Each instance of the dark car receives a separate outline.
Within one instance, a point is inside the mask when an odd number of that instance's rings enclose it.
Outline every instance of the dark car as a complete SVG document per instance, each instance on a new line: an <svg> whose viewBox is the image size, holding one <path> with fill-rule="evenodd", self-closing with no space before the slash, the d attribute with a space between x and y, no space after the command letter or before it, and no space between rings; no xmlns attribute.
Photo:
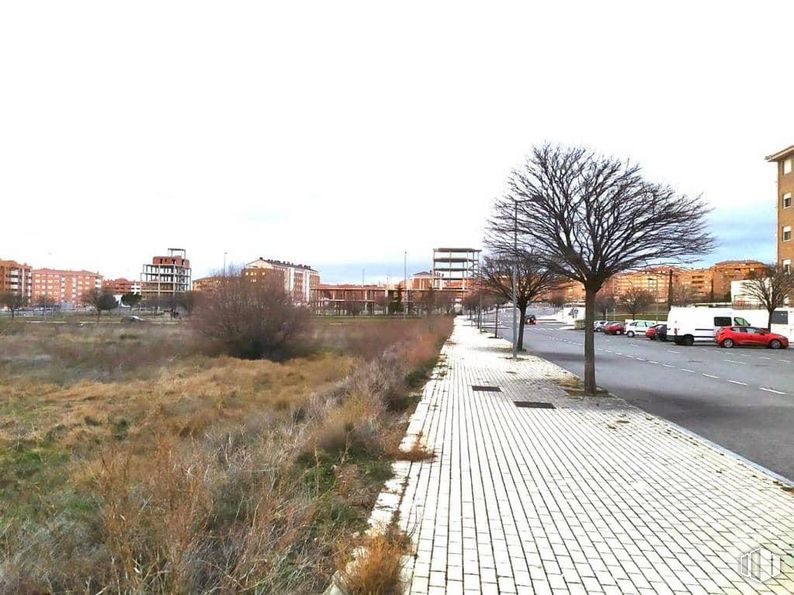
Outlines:
<svg viewBox="0 0 794 595"><path fill-rule="evenodd" d="M654 340L667 341L667 325L663 323L659 323L646 330L646 335L650 340Z"/></svg>
<svg viewBox="0 0 794 595"><path fill-rule="evenodd" d="M526 324L532 325L536 325L537 321L535 315L528 315L525 320Z"/></svg>
<svg viewBox="0 0 794 595"><path fill-rule="evenodd" d="M625 332L625 322L611 322L604 326L603 329L604 334L611 335L623 335Z"/></svg>

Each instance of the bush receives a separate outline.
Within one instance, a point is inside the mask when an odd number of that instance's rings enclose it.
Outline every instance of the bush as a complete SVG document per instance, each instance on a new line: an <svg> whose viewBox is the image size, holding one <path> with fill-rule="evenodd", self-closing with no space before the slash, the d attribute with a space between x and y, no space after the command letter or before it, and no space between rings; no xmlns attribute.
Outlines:
<svg viewBox="0 0 794 595"><path fill-rule="evenodd" d="M256 359L265 358L279 360L288 357L297 348L297 341L307 327L309 316L308 310L295 305L278 277L250 280L238 273L232 273L221 278L218 284L202 301L193 318L193 323L196 330L224 353L231 356L246 359Z"/></svg>

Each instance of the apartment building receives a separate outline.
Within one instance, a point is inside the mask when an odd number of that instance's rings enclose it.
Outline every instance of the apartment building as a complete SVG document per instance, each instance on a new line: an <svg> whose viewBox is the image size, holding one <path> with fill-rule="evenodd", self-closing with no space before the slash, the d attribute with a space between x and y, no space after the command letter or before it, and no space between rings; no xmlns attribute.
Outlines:
<svg viewBox="0 0 794 595"><path fill-rule="evenodd" d="M67 308L79 307L84 305L84 294L89 291L101 289L103 278L99 273L83 270L63 270L47 268L32 269L32 299L34 303L46 299L52 303Z"/></svg>
<svg viewBox="0 0 794 595"><path fill-rule="evenodd" d="M28 299L32 299L32 267L27 264L23 264L13 260L4 260L0 259L0 293L12 293L16 295L22 295Z"/></svg>
<svg viewBox="0 0 794 595"><path fill-rule="evenodd" d="M115 295L122 295L130 293L141 294L141 285L140 281L129 280L125 278L118 278L116 279L107 279L103 281L103 289L106 290Z"/></svg>
<svg viewBox="0 0 794 595"><path fill-rule="evenodd" d="M190 263L186 256L186 251L181 248L169 248L167 255L153 257L151 264L144 264L140 281L141 285L140 292L144 300L151 299L165 299L192 290Z"/></svg>
<svg viewBox="0 0 794 595"><path fill-rule="evenodd" d="M247 264L242 272L243 276L255 282L257 279L277 275L283 282L285 291L291 295L296 303L309 303L312 299L312 291L320 286L320 273L309 266L271 259L260 258Z"/></svg>
<svg viewBox="0 0 794 595"><path fill-rule="evenodd" d="M212 291L218 287L221 283L222 277L217 275L215 276L211 276L199 278L194 280L192 285L193 291L200 292L205 292Z"/></svg>
<svg viewBox="0 0 794 595"><path fill-rule="evenodd" d="M775 163L777 168L777 228L776 232L777 254L777 263L790 271L794 255L794 241L792 234L794 227L794 207L791 199L794 194L794 145L766 157L766 161Z"/></svg>

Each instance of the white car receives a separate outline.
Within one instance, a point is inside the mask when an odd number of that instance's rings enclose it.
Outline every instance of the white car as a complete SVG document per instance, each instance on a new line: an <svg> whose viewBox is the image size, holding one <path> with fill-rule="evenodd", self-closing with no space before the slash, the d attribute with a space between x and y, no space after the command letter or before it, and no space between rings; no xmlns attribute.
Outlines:
<svg viewBox="0 0 794 595"><path fill-rule="evenodd" d="M644 336L648 328L658 323L658 321L644 320L626 320L625 332L626 336L633 337L638 334Z"/></svg>

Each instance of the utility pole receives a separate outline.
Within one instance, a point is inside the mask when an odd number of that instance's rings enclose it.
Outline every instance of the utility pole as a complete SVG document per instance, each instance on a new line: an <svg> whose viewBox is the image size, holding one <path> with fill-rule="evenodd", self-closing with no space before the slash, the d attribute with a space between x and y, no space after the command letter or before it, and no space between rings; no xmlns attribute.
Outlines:
<svg viewBox="0 0 794 595"><path fill-rule="evenodd" d="M223 275L225 278L226 274L226 265L227 251L224 251L223 262Z"/></svg>
<svg viewBox="0 0 794 595"><path fill-rule="evenodd" d="M407 283L407 251L404 251L404 269L403 306L403 318L405 319L407 315L408 296Z"/></svg>
<svg viewBox="0 0 794 595"><path fill-rule="evenodd" d="M518 257L517 244L517 219L518 201L514 199L514 255L512 271L512 328L513 332L512 359L517 360L517 335L518 331L517 326L517 310L516 305L517 295L517 261Z"/></svg>

